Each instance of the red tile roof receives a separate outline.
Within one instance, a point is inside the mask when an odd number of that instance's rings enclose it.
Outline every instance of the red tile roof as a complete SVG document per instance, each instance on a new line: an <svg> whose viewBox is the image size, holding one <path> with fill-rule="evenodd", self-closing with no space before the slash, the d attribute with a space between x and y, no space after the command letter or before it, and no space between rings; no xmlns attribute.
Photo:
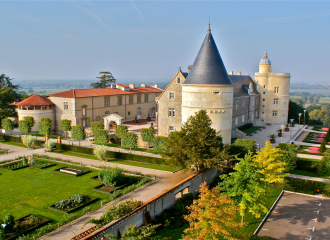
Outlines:
<svg viewBox="0 0 330 240"><path fill-rule="evenodd" d="M15 104L18 106L39 106L54 105L54 103L50 101L50 100L46 98L35 94L36 95L31 95L31 96Z"/></svg>
<svg viewBox="0 0 330 240"><path fill-rule="evenodd" d="M74 89L49 95L49 97L57 97L72 98L77 97L75 98L94 97L99 96L120 95L132 94L147 93L161 93L162 91L161 89L155 88L150 86L148 87L138 87L134 88L134 89L130 88L130 91L124 91L120 89L114 88L116 89L108 88L103 88L83 89Z"/></svg>

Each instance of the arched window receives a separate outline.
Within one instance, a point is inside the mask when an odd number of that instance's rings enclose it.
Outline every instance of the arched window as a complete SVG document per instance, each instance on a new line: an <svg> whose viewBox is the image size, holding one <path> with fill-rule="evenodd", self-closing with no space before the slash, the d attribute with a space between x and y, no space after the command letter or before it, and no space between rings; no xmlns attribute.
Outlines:
<svg viewBox="0 0 330 240"><path fill-rule="evenodd" d="M139 106L137 109L137 117L141 117L141 108Z"/></svg>

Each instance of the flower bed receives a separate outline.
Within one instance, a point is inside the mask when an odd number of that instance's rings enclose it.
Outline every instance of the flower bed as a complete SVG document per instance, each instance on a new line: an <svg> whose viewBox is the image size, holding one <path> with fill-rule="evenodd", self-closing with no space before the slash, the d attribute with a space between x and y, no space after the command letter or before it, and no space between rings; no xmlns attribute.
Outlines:
<svg viewBox="0 0 330 240"><path fill-rule="evenodd" d="M309 151L308 149L307 152L314 153L321 153L319 151L319 147L309 147Z"/></svg>
<svg viewBox="0 0 330 240"><path fill-rule="evenodd" d="M62 200L50 206L49 209L59 212L65 213L68 214L77 210L97 200L97 198L93 198L86 196L84 196L80 194L77 194L67 199Z"/></svg>
<svg viewBox="0 0 330 240"><path fill-rule="evenodd" d="M79 169L67 167L62 167L64 168L60 168L53 171L53 172L58 173L64 174L77 177L78 176L84 175L85 174L89 172L90 171L84 171Z"/></svg>
<svg viewBox="0 0 330 240"><path fill-rule="evenodd" d="M7 240L16 239L18 236L23 235L41 227L45 225L51 221L50 219L37 215L33 215L31 214L26 216L15 221L15 224L13 230L6 233L6 238Z"/></svg>
<svg viewBox="0 0 330 240"><path fill-rule="evenodd" d="M143 178L137 177L125 177L125 181L126 183L122 185L116 186L112 186L104 184L98 186L92 189L94 191L100 192L102 193L111 194L113 191L122 189L137 182ZM98 179L98 176L94 177L90 180L102 182Z"/></svg>
<svg viewBox="0 0 330 240"><path fill-rule="evenodd" d="M13 171L24 168L28 167L28 165L23 163L23 161L20 161L16 162L3 165L0 167L6 170Z"/></svg>
<svg viewBox="0 0 330 240"><path fill-rule="evenodd" d="M30 167L35 168L42 169L46 168L57 165L53 163L48 163L43 161L37 160L36 159L33 165L29 165Z"/></svg>

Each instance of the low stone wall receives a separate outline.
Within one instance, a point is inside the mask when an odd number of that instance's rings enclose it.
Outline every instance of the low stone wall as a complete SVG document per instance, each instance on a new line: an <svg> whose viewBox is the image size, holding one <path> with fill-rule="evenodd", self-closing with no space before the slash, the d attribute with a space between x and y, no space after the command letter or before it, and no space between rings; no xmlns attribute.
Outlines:
<svg viewBox="0 0 330 240"><path fill-rule="evenodd" d="M86 240L95 239L100 240L105 235L110 233L116 236L120 231L121 235L125 230L127 226L131 225L135 225L140 228L142 225L150 223L150 220L161 213L164 210L173 206L178 198L188 192L193 193L199 190L200 186L203 182L211 183L217 175L217 169L213 168L214 169L207 169L186 179L172 188L152 199L145 203L141 206L130 213L118 219L87 235L83 234L79 235L82 237L75 237L71 239L77 239Z"/></svg>

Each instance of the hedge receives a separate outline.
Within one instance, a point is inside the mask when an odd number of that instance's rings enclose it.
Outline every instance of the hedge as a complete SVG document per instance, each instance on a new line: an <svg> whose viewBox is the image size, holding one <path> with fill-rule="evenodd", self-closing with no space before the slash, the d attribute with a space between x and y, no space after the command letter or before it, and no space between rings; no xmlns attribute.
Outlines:
<svg viewBox="0 0 330 240"><path fill-rule="evenodd" d="M249 128L253 127L253 123L248 123L244 125L237 128L241 131L243 131Z"/></svg>
<svg viewBox="0 0 330 240"><path fill-rule="evenodd" d="M306 159L298 158L298 160L296 162L296 166L295 170L305 171L309 172L313 172L317 173L317 169L321 161L320 160L312 159Z"/></svg>
<svg viewBox="0 0 330 240"><path fill-rule="evenodd" d="M22 144L21 138L20 137L16 137L7 135L0 135L0 140L2 140L8 142L14 142ZM38 146L42 146L44 143L44 141L36 140L36 144L34 145Z"/></svg>
<svg viewBox="0 0 330 240"><path fill-rule="evenodd" d="M285 182L280 184L276 184L276 186L284 190L303 193L307 194L311 194L313 195L316 193L322 193L327 196L330 196L330 184L326 183L313 181L296 178L285 177Z"/></svg>
<svg viewBox="0 0 330 240"><path fill-rule="evenodd" d="M140 162L155 164L168 166L168 164L161 158L157 158L144 156L117 152L107 151L107 158L112 158L126 160L130 160ZM89 148L76 146L72 145L60 144L56 143L56 149L58 150L69 151L86 154L93 155L93 148Z"/></svg>

